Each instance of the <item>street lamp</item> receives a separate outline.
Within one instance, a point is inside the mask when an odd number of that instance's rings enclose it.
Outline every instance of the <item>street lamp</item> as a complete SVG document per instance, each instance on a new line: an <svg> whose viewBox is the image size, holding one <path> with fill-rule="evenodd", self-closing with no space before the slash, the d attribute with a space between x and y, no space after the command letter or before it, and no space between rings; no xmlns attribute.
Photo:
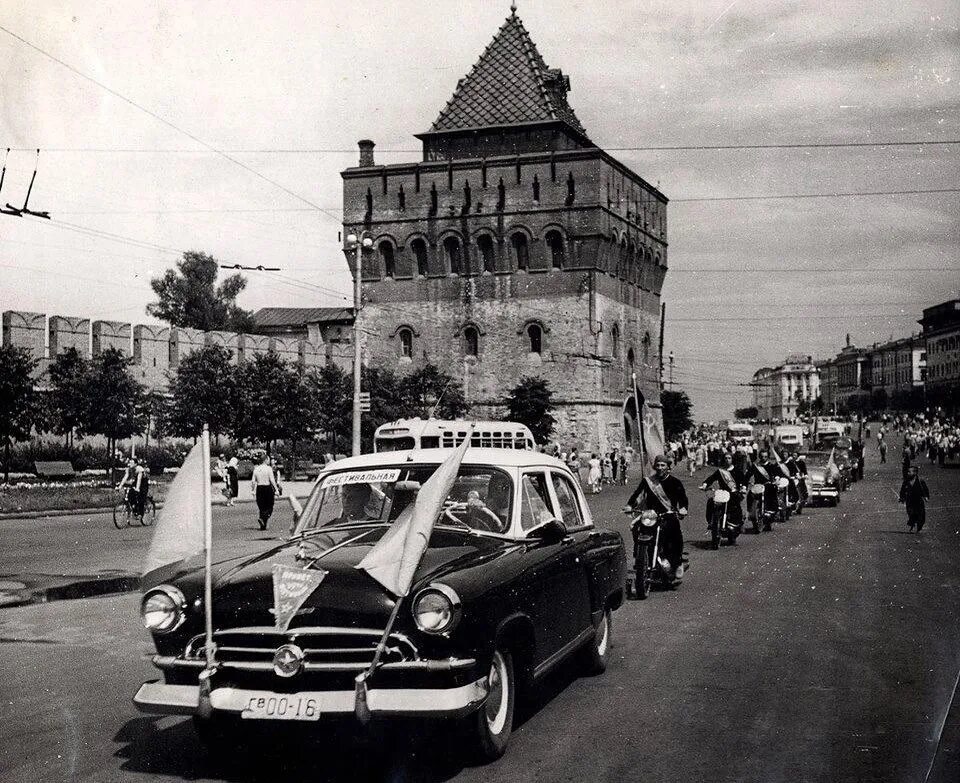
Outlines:
<svg viewBox="0 0 960 783"><path fill-rule="evenodd" d="M373 241L368 232L362 231L360 237L352 233L346 236L346 243L347 249L355 249L356 255L354 274L354 310L353 337L354 348L353 371L352 439L352 455L356 456L361 453L361 351L359 327L359 316L362 304L362 261L364 248L372 248Z"/></svg>

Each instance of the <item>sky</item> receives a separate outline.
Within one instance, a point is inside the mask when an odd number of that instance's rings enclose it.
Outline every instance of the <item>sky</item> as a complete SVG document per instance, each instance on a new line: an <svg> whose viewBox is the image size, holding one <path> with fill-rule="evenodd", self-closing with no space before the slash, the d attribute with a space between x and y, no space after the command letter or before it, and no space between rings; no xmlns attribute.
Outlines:
<svg viewBox="0 0 960 783"><path fill-rule="evenodd" d="M667 305L666 352L674 352L674 385L689 392L697 419L716 421L749 402L752 371L798 352L825 359L840 350L847 333L861 346L917 331L922 308L960 295L960 145L939 143L960 140L960 5L953 0L834 0L690 0L605 2L518 0L518 13L547 63L571 76L570 102L593 140L668 195L669 270L662 296ZM375 139L378 163L419 159L418 132L425 132L509 12L509 0L304 2L85 2L13 0L0 6L0 152L11 146L0 201L21 204L41 150L30 208L51 211L52 221L0 215L0 308L148 323L149 279L172 267L184 250L203 250L230 264L280 266L280 273L251 272L241 306L335 306L350 303L350 279L338 242L342 204L340 170L357 164L356 140ZM909 145L755 148L773 144L859 144L909 141Z"/></svg>

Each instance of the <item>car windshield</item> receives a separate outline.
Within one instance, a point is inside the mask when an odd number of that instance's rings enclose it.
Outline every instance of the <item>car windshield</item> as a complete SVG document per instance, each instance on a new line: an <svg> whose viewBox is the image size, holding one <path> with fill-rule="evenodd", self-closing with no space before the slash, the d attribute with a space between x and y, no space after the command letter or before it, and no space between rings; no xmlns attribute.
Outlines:
<svg viewBox="0 0 960 783"><path fill-rule="evenodd" d="M343 470L326 475L315 488L304 510L298 529L301 534L338 525L372 523L391 523L414 501L421 486L437 469L438 465L405 465L401 467ZM481 532L505 533L509 527L514 486L512 478L502 469L484 466L461 466L452 488L445 501L437 524L465 528Z"/></svg>
<svg viewBox="0 0 960 783"><path fill-rule="evenodd" d="M805 457L805 461L808 469L812 469L825 468L829 462L830 456L830 452L810 452Z"/></svg>

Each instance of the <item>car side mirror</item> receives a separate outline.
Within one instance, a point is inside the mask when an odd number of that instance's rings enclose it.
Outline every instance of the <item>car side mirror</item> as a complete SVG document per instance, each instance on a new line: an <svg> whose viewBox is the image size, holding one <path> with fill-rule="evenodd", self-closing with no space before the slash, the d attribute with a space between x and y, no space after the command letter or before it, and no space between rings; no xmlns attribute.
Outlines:
<svg viewBox="0 0 960 783"><path fill-rule="evenodd" d="M547 543L558 543L567 537L567 531L562 522L555 517L550 517L532 528L527 532L527 537Z"/></svg>

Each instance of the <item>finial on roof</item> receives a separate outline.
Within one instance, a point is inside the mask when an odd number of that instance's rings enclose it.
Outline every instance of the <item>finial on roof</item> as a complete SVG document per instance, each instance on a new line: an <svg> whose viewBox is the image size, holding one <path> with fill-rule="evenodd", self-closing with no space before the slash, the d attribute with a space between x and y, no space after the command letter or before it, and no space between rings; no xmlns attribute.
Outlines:
<svg viewBox="0 0 960 783"><path fill-rule="evenodd" d="M516 0L512 0L510 8L511 10L511 16L515 16L517 11L517 5Z"/></svg>

